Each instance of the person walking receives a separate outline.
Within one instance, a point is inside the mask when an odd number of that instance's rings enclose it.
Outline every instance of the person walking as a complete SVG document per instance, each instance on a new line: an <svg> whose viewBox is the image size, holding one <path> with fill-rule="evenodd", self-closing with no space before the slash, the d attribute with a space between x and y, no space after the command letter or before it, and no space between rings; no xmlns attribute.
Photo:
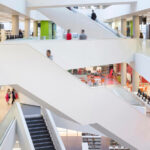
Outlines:
<svg viewBox="0 0 150 150"><path fill-rule="evenodd" d="M92 10L91 19L95 21L97 17L96 12L95 14L94 10Z"/></svg>
<svg viewBox="0 0 150 150"><path fill-rule="evenodd" d="M66 40L72 40L72 35L70 29L68 29L67 32L66 36Z"/></svg>
<svg viewBox="0 0 150 150"><path fill-rule="evenodd" d="M79 37L80 40L86 40L87 39L87 35L85 34L85 30L83 29L82 28L81 33Z"/></svg>
<svg viewBox="0 0 150 150"><path fill-rule="evenodd" d="M16 92L14 88L12 91L12 104L15 102L16 98Z"/></svg>
<svg viewBox="0 0 150 150"><path fill-rule="evenodd" d="M11 93L10 89L8 89L5 97L7 103L9 106L9 102L11 94Z"/></svg>

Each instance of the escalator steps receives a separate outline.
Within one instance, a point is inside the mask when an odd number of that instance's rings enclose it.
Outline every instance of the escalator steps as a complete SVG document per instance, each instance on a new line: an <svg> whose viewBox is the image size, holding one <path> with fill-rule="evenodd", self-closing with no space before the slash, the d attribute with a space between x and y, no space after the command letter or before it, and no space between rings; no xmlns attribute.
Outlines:
<svg viewBox="0 0 150 150"><path fill-rule="evenodd" d="M55 150L55 148L50 135L44 120L42 116L41 117L37 117L27 118L25 119L30 133L35 149L36 150Z"/></svg>

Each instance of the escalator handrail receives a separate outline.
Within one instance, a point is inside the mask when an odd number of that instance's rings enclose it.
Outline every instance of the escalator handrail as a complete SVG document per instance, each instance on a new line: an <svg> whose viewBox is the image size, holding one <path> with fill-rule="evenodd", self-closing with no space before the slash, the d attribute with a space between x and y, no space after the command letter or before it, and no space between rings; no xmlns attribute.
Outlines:
<svg viewBox="0 0 150 150"><path fill-rule="evenodd" d="M5 138L7 135L9 131L9 130L14 122L16 120L12 120L6 129L3 135L0 139L0 147L2 145L5 139Z"/></svg>
<svg viewBox="0 0 150 150"><path fill-rule="evenodd" d="M51 112L48 110L44 108L42 108L41 111L43 115L45 121L47 125L47 127L53 141L53 143L56 149L62 150L66 150L66 149L60 136L57 130L57 128L52 116Z"/></svg>
<svg viewBox="0 0 150 150"><path fill-rule="evenodd" d="M0 146L3 142L3 141L9 130L13 121L15 120L15 117L13 112L14 110L14 105L8 112L5 117L0 124L0 130L1 128L0 133ZM4 125L4 129L3 127Z"/></svg>

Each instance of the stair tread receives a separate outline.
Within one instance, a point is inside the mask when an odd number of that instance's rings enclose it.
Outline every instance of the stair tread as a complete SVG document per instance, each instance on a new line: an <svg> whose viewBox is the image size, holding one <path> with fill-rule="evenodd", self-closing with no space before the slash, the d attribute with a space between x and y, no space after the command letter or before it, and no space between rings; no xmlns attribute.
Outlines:
<svg viewBox="0 0 150 150"><path fill-rule="evenodd" d="M47 141L47 142L38 143L34 143L34 146L37 146L43 144L49 144L49 146L53 146L53 143L51 141Z"/></svg>
<svg viewBox="0 0 150 150"><path fill-rule="evenodd" d="M29 130L32 129L47 129L46 126L43 126L39 127L30 127Z"/></svg>
<svg viewBox="0 0 150 150"><path fill-rule="evenodd" d="M39 119L43 119L43 117L41 116L39 117L37 117L25 118L25 120L34 120Z"/></svg>
<svg viewBox="0 0 150 150"><path fill-rule="evenodd" d="M51 136L47 133L39 135L34 135L31 137L38 137L47 136Z"/></svg>
<svg viewBox="0 0 150 150"><path fill-rule="evenodd" d="M47 126L43 123L39 123L35 124L36 123L30 123L32 124L27 124L28 127L33 127L31 126L35 127L42 126Z"/></svg>
<svg viewBox="0 0 150 150"><path fill-rule="evenodd" d="M51 139L52 138L43 138L39 139L35 139L31 140L33 141L33 143L39 142L40 143L42 141L48 141L52 142Z"/></svg>
<svg viewBox="0 0 150 150"><path fill-rule="evenodd" d="M32 117L34 118L25 118L26 122L27 125L32 139L33 145L34 143L35 150L55 150L55 148L50 135L45 122L43 118L44 117L34 117L36 118Z"/></svg>
<svg viewBox="0 0 150 150"><path fill-rule="evenodd" d="M44 129L46 130L34 131L30 131L31 134L37 133L41 133L40 134L44 132L48 132L48 130Z"/></svg>
<svg viewBox="0 0 150 150"><path fill-rule="evenodd" d="M40 148L35 148L35 150L55 150L55 148L53 147L38 147Z"/></svg>

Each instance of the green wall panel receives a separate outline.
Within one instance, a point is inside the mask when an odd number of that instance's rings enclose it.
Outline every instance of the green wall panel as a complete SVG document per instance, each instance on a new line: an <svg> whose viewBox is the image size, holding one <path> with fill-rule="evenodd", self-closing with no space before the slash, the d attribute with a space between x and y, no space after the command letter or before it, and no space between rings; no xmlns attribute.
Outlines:
<svg viewBox="0 0 150 150"><path fill-rule="evenodd" d="M133 21L130 21L130 35L132 38L133 34Z"/></svg>
<svg viewBox="0 0 150 150"><path fill-rule="evenodd" d="M49 21L42 21L40 22L41 26L41 37L43 40L45 36L46 39L49 39L49 33L50 35L49 28Z"/></svg>
<svg viewBox="0 0 150 150"><path fill-rule="evenodd" d="M45 39L44 38L48 39L52 39L56 37L55 34L56 36L56 25L50 21L43 21L39 22L41 23L41 39Z"/></svg>

